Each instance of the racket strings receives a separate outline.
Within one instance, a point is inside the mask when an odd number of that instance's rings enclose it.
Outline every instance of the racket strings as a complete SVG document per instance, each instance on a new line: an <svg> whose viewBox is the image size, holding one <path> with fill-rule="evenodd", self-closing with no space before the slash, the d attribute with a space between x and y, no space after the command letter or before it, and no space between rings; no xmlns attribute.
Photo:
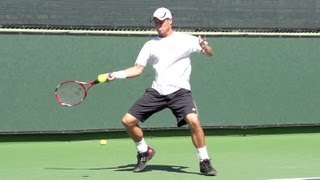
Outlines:
<svg viewBox="0 0 320 180"><path fill-rule="evenodd" d="M85 92L85 87L84 87L79 84L75 82L69 82L64 84L63 84L57 88L56 92L57 98L60 103L64 105L72 105L82 102L86 95Z"/></svg>

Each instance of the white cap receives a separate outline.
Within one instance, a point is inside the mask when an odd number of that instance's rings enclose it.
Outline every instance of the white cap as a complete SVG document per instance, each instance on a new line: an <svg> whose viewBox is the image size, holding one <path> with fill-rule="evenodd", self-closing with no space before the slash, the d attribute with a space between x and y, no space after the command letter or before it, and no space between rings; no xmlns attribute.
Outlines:
<svg viewBox="0 0 320 180"><path fill-rule="evenodd" d="M151 21L155 18L160 19L158 20L172 19L172 15L169 9L162 7L160 8L158 8L153 14L153 18L152 16Z"/></svg>

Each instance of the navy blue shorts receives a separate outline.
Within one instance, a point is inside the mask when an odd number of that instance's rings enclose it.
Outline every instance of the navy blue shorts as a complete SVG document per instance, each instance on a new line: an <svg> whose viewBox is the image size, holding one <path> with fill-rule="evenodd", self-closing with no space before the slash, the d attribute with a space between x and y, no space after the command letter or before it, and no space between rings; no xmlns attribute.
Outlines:
<svg viewBox="0 0 320 180"><path fill-rule="evenodd" d="M129 110L128 113L132 115L136 118L143 122L146 120L152 115L166 108L169 108L175 116L177 121L177 126L180 127L187 124L185 120L184 120L187 115L191 113L198 113L197 107L194 101L190 90L181 89L171 94L167 95L160 95L156 90L152 88L147 88L143 96L138 99L132 106Z"/></svg>

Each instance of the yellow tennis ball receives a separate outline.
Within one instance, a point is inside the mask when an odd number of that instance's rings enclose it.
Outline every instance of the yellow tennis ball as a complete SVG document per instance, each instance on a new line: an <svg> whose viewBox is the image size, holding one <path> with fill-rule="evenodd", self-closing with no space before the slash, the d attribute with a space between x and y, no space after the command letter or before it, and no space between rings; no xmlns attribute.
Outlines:
<svg viewBox="0 0 320 180"><path fill-rule="evenodd" d="M100 144L102 145L106 145L107 144L107 140L103 139L104 140L100 140Z"/></svg>
<svg viewBox="0 0 320 180"><path fill-rule="evenodd" d="M107 79L107 75L105 74L102 74L98 75L97 80L100 82L98 83L102 83L106 82Z"/></svg>

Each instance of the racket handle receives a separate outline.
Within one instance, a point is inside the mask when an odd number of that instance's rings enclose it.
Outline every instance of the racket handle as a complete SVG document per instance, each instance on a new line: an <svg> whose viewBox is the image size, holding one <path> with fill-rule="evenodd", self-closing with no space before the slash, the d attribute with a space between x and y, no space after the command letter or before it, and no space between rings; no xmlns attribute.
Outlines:
<svg viewBox="0 0 320 180"><path fill-rule="evenodd" d="M109 80L113 78L110 76L110 73L102 73L104 74L99 74L97 78L94 82L94 84L102 83L109 82L111 81Z"/></svg>
<svg viewBox="0 0 320 180"><path fill-rule="evenodd" d="M97 84L101 83L97 80L93 81L93 84Z"/></svg>

